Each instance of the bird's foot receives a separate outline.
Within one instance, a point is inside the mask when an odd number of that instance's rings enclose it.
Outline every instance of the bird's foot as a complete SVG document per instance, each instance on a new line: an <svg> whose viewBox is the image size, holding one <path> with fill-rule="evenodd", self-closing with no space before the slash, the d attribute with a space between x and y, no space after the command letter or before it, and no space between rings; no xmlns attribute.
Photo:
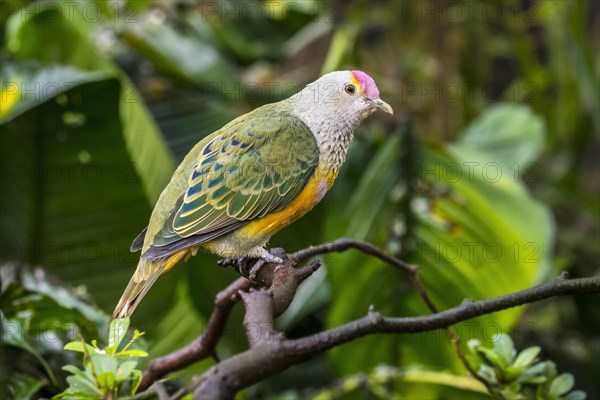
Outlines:
<svg viewBox="0 0 600 400"><path fill-rule="evenodd" d="M268 251L271 255L279 258L282 260L287 260L288 258L288 256L284 248L273 248Z"/></svg>
<svg viewBox="0 0 600 400"><path fill-rule="evenodd" d="M238 258L228 258L222 259L217 261L217 264L223 267L232 266L241 276L246 277L253 283L257 283L256 280L256 276L257 274L265 263L270 262L259 258L240 257Z"/></svg>
<svg viewBox="0 0 600 400"><path fill-rule="evenodd" d="M266 261L262 259L258 259L254 264L249 271L248 276L248 278L251 282L256 283L256 279L257 275L260 270L266 263Z"/></svg>
<svg viewBox="0 0 600 400"><path fill-rule="evenodd" d="M263 260L263 264L266 263L283 263L284 261L282 257L279 257L279 254L275 255L265 249L260 255L259 260Z"/></svg>
<svg viewBox="0 0 600 400"><path fill-rule="evenodd" d="M235 258L225 258L217 261L217 264L223 267L232 266L239 274L243 276L247 276L247 272L249 267L248 264L250 259L246 257L239 257Z"/></svg>
<svg viewBox="0 0 600 400"><path fill-rule="evenodd" d="M264 265L268 263L284 263L284 258L288 258L283 249L273 249L273 254L265 249L260 253L258 257L248 257L226 258L217 261L217 264L223 267L233 266L238 273L243 276L248 278L251 282L256 283L257 274Z"/></svg>
<svg viewBox="0 0 600 400"><path fill-rule="evenodd" d="M218 265L223 267L232 266L236 267L240 265L241 263L245 261L246 257L238 257L236 258L224 258L217 261Z"/></svg>
<svg viewBox="0 0 600 400"><path fill-rule="evenodd" d="M283 263L284 261L282 258L278 257L279 253L285 256L285 252L277 252L277 255L275 255L265 249L261 253L260 257L254 264L251 268L248 275L248 279L253 282L256 282L256 278L258 273L263 266L268 263ZM279 248L275 250L280 250Z"/></svg>

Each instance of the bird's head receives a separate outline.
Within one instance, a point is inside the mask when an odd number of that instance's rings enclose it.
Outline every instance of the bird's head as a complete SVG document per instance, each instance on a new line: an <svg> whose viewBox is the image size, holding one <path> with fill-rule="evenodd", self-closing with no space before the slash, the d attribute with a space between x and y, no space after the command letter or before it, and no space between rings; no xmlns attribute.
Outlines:
<svg viewBox="0 0 600 400"><path fill-rule="evenodd" d="M311 130L319 147L321 161L329 170L337 172L343 163L355 130L362 121L378 109L393 115L392 107L380 98L378 88L373 79L367 74L361 71L338 71L329 73L308 85L295 95L281 102Z"/></svg>
<svg viewBox="0 0 600 400"><path fill-rule="evenodd" d="M379 97L379 90L374 80L367 73L357 70L351 71L339 71L328 73L309 85L299 93L303 102L307 101L318 105L323 110L342 112L355 115L360 122L375 111L380 110L393 115L393 108Z"/></svg>

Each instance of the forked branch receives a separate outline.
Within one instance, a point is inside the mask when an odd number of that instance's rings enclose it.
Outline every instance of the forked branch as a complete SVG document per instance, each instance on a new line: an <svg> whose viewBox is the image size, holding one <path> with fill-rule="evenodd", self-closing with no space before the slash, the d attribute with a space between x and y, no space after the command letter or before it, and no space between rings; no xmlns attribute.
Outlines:
<svg viewBox="0 0 600 400"><path fill-rule="evenodd" d="M148 388L152 383L169 373L181 369L194 362L212 356L217 359L215 349L220 338L232 307L242 298L245 309L244 325L250 349L219 362L201 375L193 379L192 383L171 397L175 399L193 391L196 399L224 399L233 398L237 392L289 367L335 347L366 335L379 333L396 334L425 332L440 329L447 329L452 337L456 337L451 325L479 316L557 296L600 292L600 277L569 279L562 277L555 282L487 300L464 302L460 305L440 312L429 296L418 275L418 267L404 262L367 243L349 239L340 239L333 242L308 248L288 255L284 264L266 264L252 274L253 282L247 279L249 274L240 271L245 277L239 278L216 296L215 306L205 333L193 342L179 350L166 356L154 360L144 373L141 390ZM376 257L408 274L410 280L431 311L431 315L415 317L385 317L371 307L365 317L303 338L290 340L274 329L273 320L288 308L296 293L298 286L320 266L319 261L313 261L299 268L295 266L312 257L332 252L341 252L350 249L356 249ZM478 378L464 358L459 343L455 341L458 354L468 370Z"/></svg>

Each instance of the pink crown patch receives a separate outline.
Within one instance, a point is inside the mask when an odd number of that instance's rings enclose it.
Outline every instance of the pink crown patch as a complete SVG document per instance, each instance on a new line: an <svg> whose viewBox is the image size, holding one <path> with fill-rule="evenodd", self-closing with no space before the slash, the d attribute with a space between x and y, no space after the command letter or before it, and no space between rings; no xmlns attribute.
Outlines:
<svg viewBox="0 0 600 400"><path fill-rule="evenodd" d="M368 74L359 70L353 70L352 73L354 77L360 84L364 93L366 94L368 98L373 99L379 97L379 91L375 82Z"/></svg>

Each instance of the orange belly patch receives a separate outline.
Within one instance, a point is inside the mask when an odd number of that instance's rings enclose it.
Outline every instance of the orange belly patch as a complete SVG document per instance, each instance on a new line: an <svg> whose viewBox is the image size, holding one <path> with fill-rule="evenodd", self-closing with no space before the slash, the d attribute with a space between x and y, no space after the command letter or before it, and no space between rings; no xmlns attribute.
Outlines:
<svg viewBox="0 0 600 400"><path fill-rule="evenodd" d="M313 176L306 185L302 192L285 207L278 211L269 214L248 224L239 230L245 236L254 237L260 235L270 236L300 218L313 208L318 203L333 184L337 174L331 173L324 173L319 167Z"/></svg>

